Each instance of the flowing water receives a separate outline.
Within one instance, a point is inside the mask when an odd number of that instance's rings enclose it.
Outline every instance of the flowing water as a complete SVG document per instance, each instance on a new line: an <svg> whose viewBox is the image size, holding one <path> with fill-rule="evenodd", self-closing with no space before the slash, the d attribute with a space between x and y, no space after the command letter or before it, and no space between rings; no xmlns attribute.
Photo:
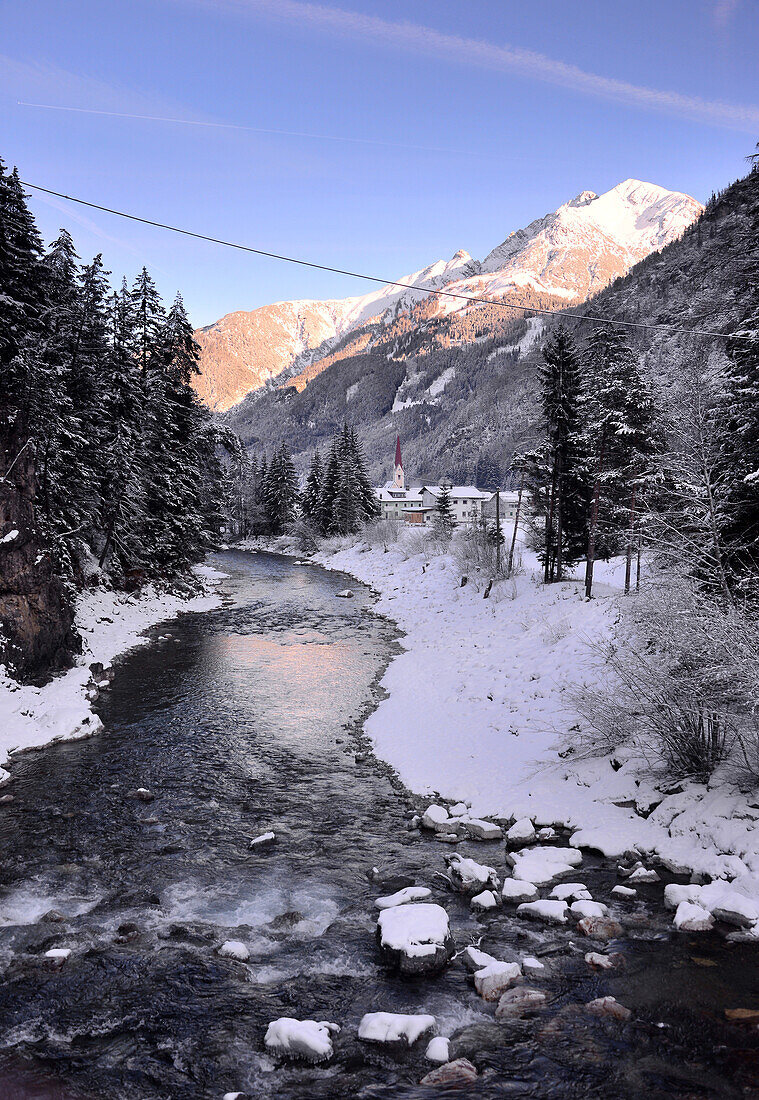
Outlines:
<svg viewBox="0 0 759 1100"><path fill-rule="evenodd" d="M759 1046L755 1028L726 1025L724 1007L759 1008L757 949L707 937L676 937L661 907L661 884L644 888L618 911L626 923L625 969L597 975L583 961L589 946L572 928L551 932L518 919L506 909L479 918L440 882L447 846L408 828L409 811L418 805L388 768L364 753L359 726L378 696L377 681L397 646L392 626L371 614L370 593L347 578L270 555L228 551L212 561L227 573L222 609L188 615L152 631L153 642L123 658L97 705L106 729L90 740L55 746L17 758L10 787L15 800L0 808L0 1100L195 1100L237 1089L257 1098L430 1097L418 1083L428 1070L424 1039L408 1051L358 1042L356 1025L366 1011L431 1012L441 1033L454 1036L451 1054L471 1057L481 1074L467 1095L482 1097L759 1097ZM384 966L376 948L374 898L401 875L427 886L448 910L458 947L482 937L482 947L503 959L538 953L547 966L538 986L549 993L548 1009L533 1019L503 1023L475 993L458 961L437 978L404 982ZM281 1064L266 1054L263 1039L268 1022L281 1016L332 1020L342 1025L333 1061L319 1066ZM591 1019L575 1007L608 992L634 1010L631 1023ZM588 858L577 874L599 900L609 901L617 870ZM502 845L470 842L457 849L504 870ZM247 964L217 955L227 939L242 940L251 952ZM55 946L72 950L64 965L55 969L43 953ZM272 828L274 845L251 850L250 839ZM146 803L132 793L142 786L156 796ZM356 594L352 600L335 598L348 585Z"/></svg>

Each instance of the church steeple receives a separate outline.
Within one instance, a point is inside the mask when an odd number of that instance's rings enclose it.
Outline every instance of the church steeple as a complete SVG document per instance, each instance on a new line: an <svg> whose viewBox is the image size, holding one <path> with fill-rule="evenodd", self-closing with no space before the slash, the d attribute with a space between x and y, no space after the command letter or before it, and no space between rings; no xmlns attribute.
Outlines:
<svg viewBox="0 0 759 1100"><path fill-rule="evenodd" d="M405 490L405 477L402 460L401 452L400 437L397 435L394 473L394 486L399 489Z"/></svg>

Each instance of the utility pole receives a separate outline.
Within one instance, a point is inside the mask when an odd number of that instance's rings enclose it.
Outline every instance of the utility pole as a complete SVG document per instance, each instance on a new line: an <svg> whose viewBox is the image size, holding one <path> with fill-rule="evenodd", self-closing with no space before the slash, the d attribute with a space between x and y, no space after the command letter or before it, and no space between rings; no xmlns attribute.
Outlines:
<svg viewBox="0 0 759 1100"><path fill-rule="evenodd" d="M501 535L500 512L500 489L497 487L496 494L496 575L500 574L501 558Z"/></svg>

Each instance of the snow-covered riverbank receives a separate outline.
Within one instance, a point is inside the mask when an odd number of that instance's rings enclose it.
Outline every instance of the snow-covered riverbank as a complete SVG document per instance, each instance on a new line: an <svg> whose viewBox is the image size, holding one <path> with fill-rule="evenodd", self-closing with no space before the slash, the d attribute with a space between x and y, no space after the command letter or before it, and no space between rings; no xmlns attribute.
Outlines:
<svg viewBox="0 0 759 1100"><path fill-rule="evenodd" d="M565 750L581 721L573 703L578 684L603 682L607 670L591 644L611 637L620 612L621 568L599 568L595 600L584 602L579 581L543 587L535 561L525 554L525 570L513 580L496 584L486 601L482 585L471 579L461 587L461 567L450 554L435 554L404 536L387 547L343 542L312 559L329 568L343 571L372 586L379 596L374 610L394 620L404 632L404 652L391 663L382 684L389 694L365 724L379 756L388 761L411 789L453 801L468 800L475 814L506 819L529 817L538 825L560 825L573 830L572 842L614 857L631 850L657 857L673 871L731 880L737 889L759 902L759 797L742 793L722 779L708 786L686 782L666 791L658 790L641 755L623 749L610 756L580 759Z"/></svg>
<svg viewBox="0 0 759 1100"><path fill-rule="evenodd" d="M203 587L202 593L189 597L158 591L151 585L138 594L129 594L97 588L83 591L77 601L76 626L82 638L83 650L74 667L55 677L42 688L20 684L7 677L0 665L0 784L9 775L4 766L13 752L43 745L56 741L88 736L97 732L102 725L90 706L97 690L90 667L97 662L107 669L115 657L136 646L147 643L144 631L160 622L171 619L186 611L206 611L218 606L221 599L213 590L225 575L203 564L194 570Z"/></svg>

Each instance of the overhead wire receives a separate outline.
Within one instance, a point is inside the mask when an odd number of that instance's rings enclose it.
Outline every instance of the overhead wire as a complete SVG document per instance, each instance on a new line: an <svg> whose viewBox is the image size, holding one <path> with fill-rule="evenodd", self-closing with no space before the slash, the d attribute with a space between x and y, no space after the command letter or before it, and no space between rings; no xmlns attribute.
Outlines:
<svg viewBox="0 0 759 1100"><path fill-rule="evenodd" d="M379 284L398 287L432 295L440 295L474 304L481 304L521 311L634 329L722 339L751 340L751 337L705 329L688 328L664 322L653 324L621 320L597 315L531 306L510 301L504 298L491 298L474 295L468 295L442 288L417 286L403 281L383 278L262 249L172 225L112 208L20 179L22 186L115 216L196 239L246 252L263 257Z"/></svg>

